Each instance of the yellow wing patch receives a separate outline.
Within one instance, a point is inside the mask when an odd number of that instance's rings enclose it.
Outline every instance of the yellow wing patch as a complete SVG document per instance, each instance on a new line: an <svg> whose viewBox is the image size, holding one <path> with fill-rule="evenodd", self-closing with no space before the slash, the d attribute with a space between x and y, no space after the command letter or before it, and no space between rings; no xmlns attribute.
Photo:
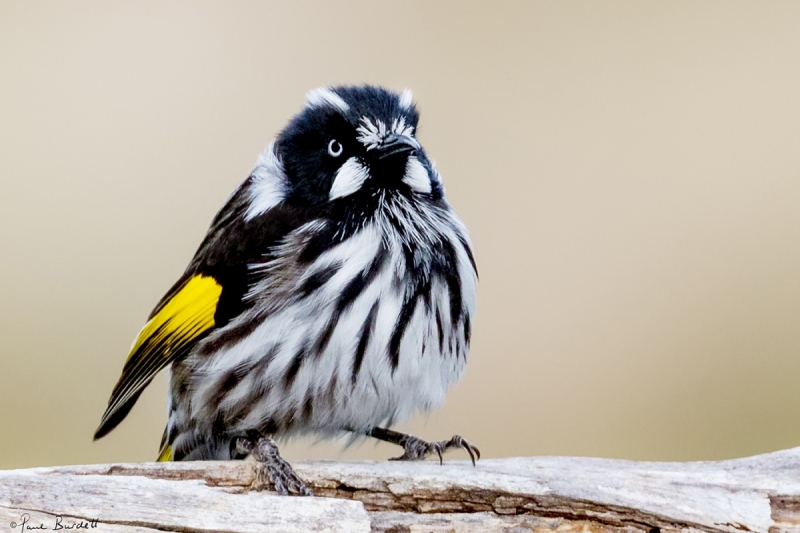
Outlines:
<svg viewBox="0 0 800 533"><path fill-rule="evenodd" d="M214 316L222 291L222 286L211 276L197 275L190 278L161 306L144 327L133 344L119 380L115 387L105 413L95 434L95 439L102 437L114 428L127 414L144 388L160 370L181 356L186 354L198 337L215 326Z"/></svg>
<svg viewBox="0 0 800 533"><path fill-rule="evenodd" d="M172 449L170 445L166 445L161 451L157 460L157 462L172 462Z"/></svg>
<svg viewBox="0 0 800 533"><path fill-rule="evenodd" d="M213 277L199 275L191 278L158 312L143 328L132 346L128 361L147 343L158 343L172 335L193 338L202 332L214 326L214 316L222 288Z"/></svg>

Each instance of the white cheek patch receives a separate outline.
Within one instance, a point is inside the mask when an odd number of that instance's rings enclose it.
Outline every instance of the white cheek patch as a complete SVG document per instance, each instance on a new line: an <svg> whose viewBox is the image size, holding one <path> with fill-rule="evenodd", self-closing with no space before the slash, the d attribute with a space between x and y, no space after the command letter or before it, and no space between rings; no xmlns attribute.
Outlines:
<svg viewBox="0 0 800 533"><path fill-rule="evenodd" d="M309 92L306 96L306 107L315 107L330 106L335 108L344 113L348 112L350 107L341 97L329 89L324 87L320 87Z"/></svg>
<svg viewBox="0 0 800 533"><path fill-rule="evenodd" d="M415 191L421 193L430 193L432 189L431 184L431 180L427 170L415 156L410 156L407 161L404 177L403 177L402 181L412 188Z"/></svg>
<svg viewBox="0 0 800 533"><path fill-rule="evenodd" d="M280 161L274 152L274 142L260 155L256 166L251 174L250 195L250 203L245 214L245 220L250 220L274 207L286 198L287 180Z"/></svg>
<svg viewBox="0 0 800 533"><path fill-rule="evenodd" d="M336 172L330 192L329 199L331 200L349 195L359 190L364 183L369 177L369 170L355 157L350 157Z"/></svg>

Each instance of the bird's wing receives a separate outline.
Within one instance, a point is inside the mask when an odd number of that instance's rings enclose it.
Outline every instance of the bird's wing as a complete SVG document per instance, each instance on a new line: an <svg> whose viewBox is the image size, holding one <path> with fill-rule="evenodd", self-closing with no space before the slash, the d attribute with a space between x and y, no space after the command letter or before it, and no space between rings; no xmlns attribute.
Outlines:
<svg viewBox="0 0 800 533"><path fill-rule="evenodd" d="M309 211L280 204L253 217L247 217L247 209L251 202L249 184L252 176L237 189L217 215L185 273L157 305L134 343L95 435L95 439L101 438L117 426L129 412L143 390L158 372L171 363L186 356L197 343L215 328L221 327L244 310L247 304L244 297L249 285L249 264L262 261L266 251L307 220Z"/></svg>
<svg viewBox="0 0 800 533"><path fill-rule="evenodd" d="M114 389L108 406L95 435L98 439L112 430L128 413L142 391L158 372L171 362L187 353L196 340L215 326L214 315L223 289L214 277L197 274L185 280L144 326L133 345L125 364L120 378Z"/></svg>

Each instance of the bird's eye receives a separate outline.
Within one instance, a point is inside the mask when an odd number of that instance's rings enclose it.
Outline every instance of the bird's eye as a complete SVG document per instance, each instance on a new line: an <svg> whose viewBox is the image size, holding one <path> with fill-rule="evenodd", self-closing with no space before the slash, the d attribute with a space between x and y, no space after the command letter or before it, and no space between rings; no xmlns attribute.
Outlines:
<svg viewBox="0 0 800 533"><path fill-rule="evenodd" d="M328 153L333 157L337 157L341 155L343 151L343 146L336 140L334 139L329 142L328 147Z"/></svg>

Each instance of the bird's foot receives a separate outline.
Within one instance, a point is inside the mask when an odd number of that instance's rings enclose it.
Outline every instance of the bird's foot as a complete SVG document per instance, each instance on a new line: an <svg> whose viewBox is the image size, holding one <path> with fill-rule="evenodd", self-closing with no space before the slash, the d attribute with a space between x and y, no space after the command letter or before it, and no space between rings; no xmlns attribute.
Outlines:
<svg viewBox="0 0 800 533"><path fill-rule="evenodd" d="M480 452L478 448L459 435L454 435L450 440L429 442L414 436L383 428L376 427L366 431L367 435L377 439L404 447L404 454L389 460L422 460L434 453L438 455L441 465L443 453L452 448L462 448L468 452L474 467L480 456Z"/></svg>
<svg viewBox="0 0 800 533"><path fill-rule="evenodd" d="M459 435L455 435L448 440L429 442L408 434L408 438L404 444L404 455L392 458L389 460L423 460L435 452L438 456L441 465L443 462L443 453L450 449L457 448L462 448L467 451L474 466L476 465L476 460L480 458L480 452L478 448Z"/></svg>
<svg viewBox="0 0 800 533"><path fill-rule="evenodd" d="M294 494L302 496L312 496L313 494L304 481L297 476L290 464L280 456L277 444L269 437L259 437L255 442L241 437L236 444L237 452L247 455L253 455L259 464L254 485L256 490L265 490L270 484L274 485L276 492L281 495L287 495Z"/></svg>

